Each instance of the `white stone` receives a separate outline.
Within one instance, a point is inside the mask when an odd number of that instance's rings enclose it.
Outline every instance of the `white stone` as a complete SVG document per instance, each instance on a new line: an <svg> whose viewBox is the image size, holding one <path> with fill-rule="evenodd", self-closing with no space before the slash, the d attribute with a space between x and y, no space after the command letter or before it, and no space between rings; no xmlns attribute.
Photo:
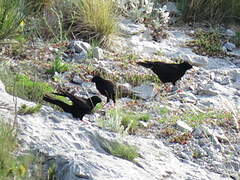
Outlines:
<svg viewBox="0 0 240 180"><path fill-rule="evenodd" d="M233 51L236 47L236 45L230 42L226 42L223 46L223 48L224 48L228 51Z"/></svg>
<svg viewBox="0 0 240 180"><path fill-rule="evenodd" d="M176 3L174 2L169 2L165 3L166 7L166 11L170 12L172 14L177 14L178 12L178 8L177 10Z"/></svg>
<svg viewBox="0 0 240 180"><path fill-rule="evenodd" d="M5 86L2 82L1 80L0 82L0 92L2 93L6 93L5 88Z"/></svg>
<svg viewBox="0 0 240 180"><path fill-rule="evenodd" d="M75 41L71 41L69 46L71 50L72 49L77 53L81 53L82 51L86 51L86 53L89 49L90 51L91 45L89 43L77 40Z"/></svg>
<svg viewBox="0 0 240 180"><path fill-rule="evenodd" d="M129 35L134 35L144 33L142 32L146 31L146 27L142 24L136 24L132 22L133 21L127 19L123 19L120 23L119 25L120 29L122 32L123 33Z"/></svg>
<svg viewBox="0 0 240 180"><path fill-rule="evenodd" d="M191 127L183 121L179 120L176 122L176 127L182 131L186 131L191 132L193 131L193 128Z"/></svg>
<svg viewBox="0 0 240 180"><path fill-rule="evenodd" d="M132 87L132 91L136 94L135 95L143 99L148 99L154 97L157 93L154 87L154 85L139 85L141 86L137 86L133 88Z"/></svg>
<svg viewBox="0 0 240 180"><path fill-rule="evenodd" d="M104 54L102 49L98 47L95 47L93 50L93 57L97 58L98 59L103 59L104 58Z"/></svg>
<svg viewBox="0 0 240 180"><path fill-rule="evenodd" d="M231 37L236 36L236 32L230 29L227 29L225 33L226 35Z"/></svg>
<svg viewBox="0 0 240 180"><path fill-rule="evenodd" d="M56 159L57 167L56 177L60 180L78 180L82 177L98 180L106 179L113 180L117 179L128 180L142 180L149 179L153 180L164 179L171 171L171 179L189 179L196 180L200 178L206 180L213 178L221 180L226 179L215 173L210 172L195 164L190 164L179 161L171 151L160 140L153 138L146 138L135 136L122 136L91 125L84 122L73 119L65 113L55 111L51 108L43 106L42 111L34 115L19 116L18 120L20 139L25 147L31 147L37 149L41 152ZM126 142L137 147L141 157L135 159L137 164L108 154L102 147L103 137L109 141L115 140ZM12 103L12 96L0 91L0 98L6 103ZM0 108L0 115L4 117L13 118L14 114L10 112L8 114ZM18 102L26 103L28 102L17 98Z"/></svg>

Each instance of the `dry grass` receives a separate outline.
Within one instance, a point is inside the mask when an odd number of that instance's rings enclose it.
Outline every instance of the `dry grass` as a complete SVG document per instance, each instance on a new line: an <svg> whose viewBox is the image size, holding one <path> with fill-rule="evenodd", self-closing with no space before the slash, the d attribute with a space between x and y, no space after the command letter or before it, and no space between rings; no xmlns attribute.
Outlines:
<svg viewBox="0 0 240 180"><path fill-rule="evenodd" d="M102 44L106 45L109 43L110 37L111 35L116 33L117 31L116 9L116 8L113 0L104 1L106 0L81 0L77 2L76 3L78 11L75 12L75 15L73 19L73 32L75 36L79 36L91 42L92 41L96 40L100 42Z"/></svg>
<svg viewBox="0 0 240 180"><path fill-rule="evenodd" d="M178 0L177 3L178 6L181 10L183 14L183 19L186 21L193 21L206 20L211 22L214 23L222 22L224 20L234 19L239 21L240 11L240 1L238 0L228 0L230 1L222 0Z"/></svg>

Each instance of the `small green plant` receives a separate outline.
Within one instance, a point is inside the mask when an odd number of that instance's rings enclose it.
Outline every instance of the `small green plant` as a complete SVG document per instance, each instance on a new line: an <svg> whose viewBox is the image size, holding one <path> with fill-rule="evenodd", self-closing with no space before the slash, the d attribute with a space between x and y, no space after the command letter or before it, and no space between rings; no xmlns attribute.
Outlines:
<svg viewBox="0 0 240 180"><path fill-rule="evenodd" d="M159 107L159 112L162 116L163 115L170 113L170 110L169 109L165 107L161 107L160 109Z"/></svg>
<svg viewBox="0 0 240 180"><path fill-rule="evenodd" d="M91 48L87 51L87 58L91 58L90 59L94 57L94 50L95 48L100 46L99 42L95 40L92 40L90 44L91 44Z"/></svg>
<svg viewBox="0 0 240 180"><path fill-rule="evenodd" d="M104 105L102 103L98 103L95 107L93 111L98 111L104 108L103 107Z"/></svg>
<svg viewBox="0 0 240 180"><path fill-rule="evenodd" d="M132 112L127 111L122 109L111 109L113 110L109 110L106 115L106 118L99 120L99 124L100 126L109 128L114 131L121 132L125 132L130 134L134 134L136 130L140 127L139 121L148 121L150 118L150 114L144 113L139 114Z"/></svg>
<svg viewBox="0 0 240 180"><path fill-rule="evenodd" d="M137 147L128 145L127 144L123 144L116 141L111 141L113 142L107 141L106 139L101 141L102 142L101 145L103 149L114 156L124 159L134 162L134 159L138 157L139 157L139 153L137 151Z"/></svg>
<svg viewBox="0 0 240 180"><path fill-rule="evenodd" d="M148 114L137 114L133 112L129 112L124 110L119 109L118 111L113 111L109 113L113 116L117 116L116 115L121 117L121 124L128 133L132 134L136 133L135 132L139 127L139 122L140 120L147 121L150 119L150 115Z"/></svg>
<svg viewBox="0 0 240 180"><path fill-rule="evenodd" d="M23 104L18 111L17 114L22 115L31 114L39 112L42 106L39 104L38 104L34 106L30 107L25 104Z"/></svg>
<svg viewBox="0 0 240 180"><path fill-rule="evenodd" d="M214 31L210 32L200 31L198 33L197 31L194 35L196 39L191 41L187 43L187 46L193 47L194 48L193 51L198 54L202 55L217 56L224 56L227 54L223 51L222 47L221 36L218 32Z"/></svg>
<svg viewBox="0 0 240 180"><path fill-rule="evenodd" d="M48 172L48 180L56 180L56 164L54 163L49 167Z"/></svg>
<svg viewBox="0 0 240 180"><path fill-rule="evenodd" d="M211 110L207 112L197 112L193 113L192 111L189 111L181 113L173 113L164 108L162 109L161 107L160 112L161 117L157 120L161 123L170 124L174 124L179 120L185 121L186 123L192 127L197 127L202 124L207 123L215 123L216 125L223 126L229 126L234 121L230 121L233 119L233 114L230 112L221 111L217 111Z"/></svg>
<svg viewBox="0 0 240 180"><path fill-rule="evenodd" d="M52 65L52 67L48 70L46 71L49 73L54 74L56 72L61 73L65 72L69 70L69 65L63 62L62 58L58 56L55 58L55 60Z"/></svg>

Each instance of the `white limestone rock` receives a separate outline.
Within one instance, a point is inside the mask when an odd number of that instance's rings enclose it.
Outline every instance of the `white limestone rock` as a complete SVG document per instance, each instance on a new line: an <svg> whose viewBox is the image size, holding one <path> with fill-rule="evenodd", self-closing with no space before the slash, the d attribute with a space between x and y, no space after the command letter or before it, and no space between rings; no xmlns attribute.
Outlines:
<svg viewBox="0 0 240 180"><path fill-rule="evenodd" d="M137 86L133 88L132 89L132 90L135 94L136 96L141 98L144 99L148 99L154 97L157 93L156 88L155 90L154 85L139 85L141 86Z"/></svg>
<svg viewBox="0 0 240 180"><path fill-rule="evenodd" d="M145 26L142 24L136 24L131 21L132 20L127 19L123 19L120 23L119 25L121 32L127 35L135 35L139 34L138 35L142 33L147 30Z"/></svg>
<svg viewBox="0 0 240 180"><path fill-rule="evenodd" d="M98 47L95 47L93 50L93 57L99 59L103 59L104 58L104 54L102 49Z"/></svg>
<svg viewBox="0 0 240 180"><path fill-rule="evenodd" d="M179 161L171 151L160 140L153 138L147 138L135 136L122 136L118 134L104 130L92 125L72 118L66 113L58 112L44 105L40 112L33 115L22 116L18 116L19 133L21 142L27 147L33 148L55 159L57 168L56 177L60 180L69 180L92 179L99 180L106 179L113 180L117 179L128 180L143 180L148 179L155 180L164 179L167 175L169 179L186 179L197 180L200 178L204 180L214 179L225 180L229 178L222 177L218 174L210 172L196 164ZM125 142L131 145L136 145L141 156L135 159L135 163L113 156L106 152L102 146L103 138L109 141L115 140ZM0 91L0 99L6 103L12 104L12 96ZM8 114L0 108L0 115L7 118L13 119L14 115L10 110ZM28 102L17 98L17 102L26 103ZM88 118L84 117L85 121Z"/></svg>

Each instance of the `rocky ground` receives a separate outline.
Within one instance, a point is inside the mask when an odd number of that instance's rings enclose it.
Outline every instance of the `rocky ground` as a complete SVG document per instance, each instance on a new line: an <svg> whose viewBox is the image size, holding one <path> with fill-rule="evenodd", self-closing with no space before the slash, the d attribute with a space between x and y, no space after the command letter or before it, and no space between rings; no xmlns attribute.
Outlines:
<svg viewBox="0 0 240 180"><path fill-rule="evenodd" d="M88 124L74 120L67 114L55 111L51 108L45 106L40 113L35 115L19 116L19 121L22 132L21 138L24 143L52 157L57 158L59 169L64 168L58 175L62 179L189 179L240 179L240 148L239 129L240 85L240 48L231 48L227 53L235 56L215 57L210 57L195 54L185 43L191 40L196 28L192 27L173 27L166 30L167 37L158 42L152 40L151 33L147 28L140 24L135 24L127 20L123 20L120 25L122 32L126 35L114 39L114 44L109 51L91 47L89 44L78 41L58 44L36 44L17 50L6 47L2 52L3 63L9 66L15 71L25 72L42 80L50 82L55 85L60 83L65 86L74 88L77 95L86 96L98 94L94 84L87 82L93 73L97 72L117 83L121 84L137 96L137 101L128 97L118 99L115 109L126 109L138 113L150 113L150 120L146 122L142 121L142 126L130 135L122 137L118 134L109 131L107 127L99 129L99 119L107 119L106 112L113 107L106 106L97 111L92 115L88 115L84 117ZM151 71L139 66L134 62L147 59L169 62L176 61L180 59L188 61L195 65L193 69L188 71L172 92L166 92L163 86ZM136 145L140 150L141 157L137 159L138 165L125 160L121 160L113 156L109 156L99 145L99 135L108 139L121 139L129 144ZM55 73L53 77L43 72L50 67L49 63L53 61L54 54L64 50L64 60L72 65L71 70L61 74ZM228 28L222 32L227 36L232 36ZM5 103L11 103L11 97L5 99ZM9 117L5 110L0 112ZM2 97L7 96L2 92ZM89 56L89 48L92 52Z"/></svg>

